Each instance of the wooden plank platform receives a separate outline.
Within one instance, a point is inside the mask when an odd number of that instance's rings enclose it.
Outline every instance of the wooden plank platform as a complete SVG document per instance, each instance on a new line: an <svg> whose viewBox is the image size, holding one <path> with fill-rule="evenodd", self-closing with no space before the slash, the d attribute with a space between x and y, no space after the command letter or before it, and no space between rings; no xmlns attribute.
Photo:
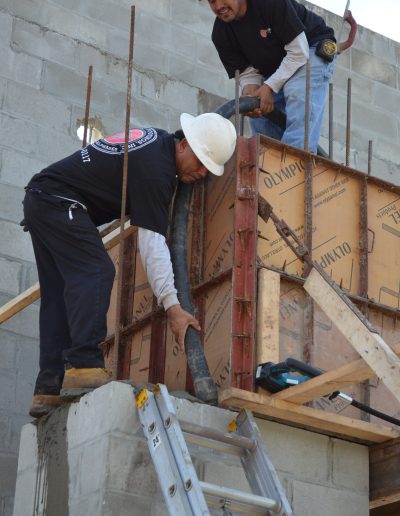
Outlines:
<svg viewBox="0 0 400 516"><path fill-rule="evenodd" d="M257 417L264 417L287 425L294 426L324 434L363 444L382 443L400 437L400 432L394 429L354 419L344 416L295 404L287 401L277 399L269 395L251 392L235 388L228 388L220 393L219 404L227 408L246 408L252 411Z"/></svg>

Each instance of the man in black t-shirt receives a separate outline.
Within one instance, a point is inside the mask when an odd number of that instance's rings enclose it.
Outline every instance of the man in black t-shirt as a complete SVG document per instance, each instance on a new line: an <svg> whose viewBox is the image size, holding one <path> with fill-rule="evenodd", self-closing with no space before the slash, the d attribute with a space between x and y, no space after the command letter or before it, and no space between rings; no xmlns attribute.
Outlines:
<svg viewBox="0 0 400 516"><path fill-rule="evenodd" d="M333 73L336 50L336 45L333 30L327 26L321 17L313 13L295 0L209 0L210 7L216 15L212 35L212 39L230 79L235 76L235 71L239 69L242 94L260 98L260 108L251 114L250 125L253 131L268 135L298 148L304 148L304 130L306 87L306 63L309 58L311 64L309 149L316 152L323 118L328 86ZM275 107L286 113L286 128L281 129L262 115L272 112Z"/></svg>
<svg viewBox="0 0 400 516"><path fill-rule="evenodd" d="M34 417L42 416L60 404L59 390L75 388L95 388L111 380L111 372L104 369L104 359L99 345L106 336L106 318L115 272L113 264L104 247L96 227L120 217L121 206L125 132L102 139L49 166L34 176L27 185L24 203L24 221L32 240L38 271L41 294L40 321L40 368L36 382L30 414ZM199 323L192 315L182 309L177 297L169 251L166 242L169 208L178 180L188 183L204 178L209 170L216 175L222 175L225 163L232 156L236 142L236 134L232 123L215 113L207 113L196 117L186 114L181 115L182 131L172 134L153 128L131 129L129 133L127 197L127 209L132 225L138 226L138 243L141 260L151 287L160 305L164 306L171 329L180 347L184 351L184 337L189 324L199 330Z"/></svg>

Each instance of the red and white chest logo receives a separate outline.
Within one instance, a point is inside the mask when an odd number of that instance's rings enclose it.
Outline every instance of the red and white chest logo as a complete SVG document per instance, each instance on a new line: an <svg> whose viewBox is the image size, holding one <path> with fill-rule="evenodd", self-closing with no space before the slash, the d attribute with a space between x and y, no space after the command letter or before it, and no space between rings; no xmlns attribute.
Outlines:
<svg viewBox="0 0 400 516"><path fill-rule="evenodd" d="M260 30L260 34L262 38L267 38L270 33L271 35L271 31L272 32L270 28L266 28L268 29L262 29Z"/></svg>
<svg viewBox="0 0 400 516"><path fill-rule="evenodd" d="M146 128L142 129L130 129L128 139L128 152L137 150L153 142L157 139L157 133L155 129L151 128ZM121 154L124 152L125 138L125 131L124 131L94 142L92 145L95 149L108 154Z"/></svg>

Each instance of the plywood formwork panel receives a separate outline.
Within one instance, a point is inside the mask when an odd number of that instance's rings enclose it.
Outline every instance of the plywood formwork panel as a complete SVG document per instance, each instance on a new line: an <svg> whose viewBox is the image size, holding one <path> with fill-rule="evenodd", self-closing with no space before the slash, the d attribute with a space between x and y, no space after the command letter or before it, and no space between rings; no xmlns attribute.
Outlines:
<svg viewBox="0 0 400 516"><path fill-rule="evenodd" d="M400 194L375 185L370 185L368 191L368 226L370 231L369 276L369 286L368 293L369 297L383 304L399 309L400 305Z"/></svg>
<svg viewBox="0 0 400 516"><path fill-rule="evenodd" d="M360 189L359 180L339 173L337 167L317 162L312 165L313 184L312 207L312 237L313 243L312 256L343 289L356 295L359 291L359 256L360 224L359 216L360 204ZM270 147L266 144L261 143L259 162L260 169L259 184L259 192L272 206L276 215L284 220L295 232L300 239L304 241L305 195L304 181L305 161L296 154ZM264 265L284 268L290 274L302 275L303 266L277 232L272 222L266 223L259 218L260 237L258 243L258 256Z"/></svg>
<svg viewBox="0 0 400 516"><path fill-rule="evenodd" d="M210 371L219 388L224 388L230 385L231 344L231 336L232 300L232 285L230 279L213 288L205 294L204 346L205 352L209 365Z"/></svg>

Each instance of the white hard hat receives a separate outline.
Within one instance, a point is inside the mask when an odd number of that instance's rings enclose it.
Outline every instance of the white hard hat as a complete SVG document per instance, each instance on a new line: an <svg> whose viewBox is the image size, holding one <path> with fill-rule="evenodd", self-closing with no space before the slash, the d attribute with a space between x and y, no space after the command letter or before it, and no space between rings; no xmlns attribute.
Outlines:
<svg viewBox="0 0 400 516"><path fill-rule="evenodd" d="M191 148L199 160L209 171L218 176L222 175L224 171L224 165L230 158L235 150L236 140L236 132L232 123L217 113L206 113L195 117L189 114L182 113L180 117L180 121L183 132Z"/></svg>

